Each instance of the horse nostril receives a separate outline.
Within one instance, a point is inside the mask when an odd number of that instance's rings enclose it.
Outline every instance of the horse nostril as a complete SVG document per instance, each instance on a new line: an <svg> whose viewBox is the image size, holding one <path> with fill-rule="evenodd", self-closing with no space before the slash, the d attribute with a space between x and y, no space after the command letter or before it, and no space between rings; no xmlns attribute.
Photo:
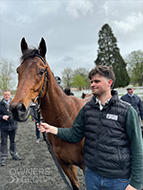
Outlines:
<svg viewBox="0 0 143 190"><path fill-rule="evenodd" d="M20 113L24 112L25 113L26 112L26 108L24 104L23 103L19 103L16 108L18 112L22 112Z"/></svg>
<svg viewBox="0 0 143 190"><path fill-rule="evenodd" d="M17 104L11 104L11 111L14 119L21 122L24 121L26 121L27 120L30 113L30 109L28 108L27 110L24 104L23 103L19 103Z"/></svg>

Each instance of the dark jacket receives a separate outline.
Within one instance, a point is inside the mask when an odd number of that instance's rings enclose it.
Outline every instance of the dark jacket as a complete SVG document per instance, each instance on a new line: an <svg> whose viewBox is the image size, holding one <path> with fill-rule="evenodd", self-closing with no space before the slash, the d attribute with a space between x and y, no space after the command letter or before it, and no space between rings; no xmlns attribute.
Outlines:
<svg viewBox="0 0 143 190"><path fill-rule="evenodd" d="M143 119L143 105L140 98L136 95L135 94L131 97L130 95L126 94L120 98L122 99L122 100L127 102L130 103L137 112L139 116L141 116L142 121Z"/></svg>
<svg viewBox="0 0 143 190"><path fill-rule="evenodd" d="M38 105L37 104L33 104L30 108L30 112L32 119L32 121L36 121L34 122L38 123L38 118L39 120L38 115L38 111L37 113L38 109ZM42 116L40 112L40 119L42 123L44 121Z"/></svg>
<svg viewBox="0 0 143 190"><path fill-rule="evenodd" d="M70 95L74 96L74 93L72 93L70 88L65 88L64 91L65 94L69 96L72 96Z"/></svg>
<svg viewBox="0 0 143 190"><path fill-rule="evenodd" d="M85 136L85 153L84 160L85 164L101 176L110 177L116 177L123 178L126 176L130 175L131 179L130 185L138 189L140 189L143 183L143 149L141 129L139 125L139 121L137 113L132 106L129 106L128 103L119 100L116 91L111 99L109 103L100 111L97 107L96 109L95 118L92 111L92 116L88 118L87 113L85 113L86 107L90 104L94 106L95 101L96 101L95 97L81 109L79 113L74 121L72 128L58 128L58 132L57 137L59 137L66 141L75 143L76 142L80 142ZM92 119L88 122L90 122L89 131L85 125L86 119ZM99 121L102 123L97 126L94 120L94 118ZM113 163L113 168L116 171L112 171L112 161L118 163ZM93 129L94 122L97 131ZM92 142L97 147L93 148ZM90 158L87 158L86 154L89 154ZM95 132L92 135L91 130ZM131 160L131 168L129 168ZM99 165L103 163L103 169L101 165ZM131 170L131 174L127 173ZM88 139L88 132L90 134ZM112 105L114 109L111 109ZM115 109L117 105L117 110ZM110 137L113 136L113 139ZM110 108L112 112L111 114ZM89 142L89 138L91 141ZM92 165L88 165L91 163ZM130 154L131 152L131 158ZM95 158L95 160L92 159Z"/></svg>
<svg viewBox="0 0 143 190"><path fill-rule="evenodd" d="M84 154L84 162L86 166L95 172L102 176L108 177L113 178L129 178L130 176L131 164L131 160L130 143L126 134L125 124L126 116L128 109L130 105L118 99L116 92L115 91L113 95L108 103L104 106L102 110L99 109L99 105L96 100L94 96L91 101L86 104L84 108L84 131L85 135Z"/></svg>
<svg viewBox="0 0 143 190"><path fill-rule="evenodd" d="M12 120L10 117L7 121L3 119L4 114L5 115L9 115L10 116L9 108L7 104L2 100L0 103L0 130L5 131L9 131L18 129L17 128L17 122L13 120Z"/></svg>

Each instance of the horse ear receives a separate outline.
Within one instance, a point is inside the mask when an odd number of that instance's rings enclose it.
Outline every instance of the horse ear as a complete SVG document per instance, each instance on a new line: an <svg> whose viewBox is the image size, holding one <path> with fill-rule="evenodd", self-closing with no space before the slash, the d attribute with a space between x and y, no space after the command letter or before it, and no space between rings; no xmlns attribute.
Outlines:
<svg viewBox="0 0 143 190"><path fill-rule="evenodd" d="M24 37L23 37L21 41L21 48L22 54L27 48L28 50L28 45Z"/></svg>
<svg viewBox="0 0 143 190"><path fill-rule="evenodd" d="M40 44L39 45L39 49L40 55L44 58L46 54L47 48L46 49L46 44L44 38L42 38Z"/></svg>

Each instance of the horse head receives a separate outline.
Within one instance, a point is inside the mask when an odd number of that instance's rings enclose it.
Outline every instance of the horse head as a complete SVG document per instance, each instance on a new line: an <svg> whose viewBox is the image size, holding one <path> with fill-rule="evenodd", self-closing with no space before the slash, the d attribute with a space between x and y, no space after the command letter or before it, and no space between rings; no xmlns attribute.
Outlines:
<svg viewBox="0 0 143 190"><path fill-rule="evenodd" d="M26 41L24 37L21 41L21 52L22 50L21 62L20 66L17 68L18 78L18 85L16 93L14 98L11 103L10 109L12 113L14 119L18 121L26 121L28 118L30 111L30 107L31 103L36 102L36 101L39 97L43 97L47 86L47 80L48 82L47 75L48 65L45 58L46 50L46 44L44 39L42 38L38 49L29 49Z"/></svg>

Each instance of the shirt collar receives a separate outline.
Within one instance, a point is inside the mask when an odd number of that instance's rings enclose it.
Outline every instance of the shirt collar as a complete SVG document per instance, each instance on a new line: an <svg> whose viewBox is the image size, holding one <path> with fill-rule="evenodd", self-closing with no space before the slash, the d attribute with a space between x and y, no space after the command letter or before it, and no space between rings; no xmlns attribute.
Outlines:
<svg viewBox="0 0 143 190"><path fill-rule="evenodd" d="M3 100L4 103L8 105L10 103L10 99L9 101Z"/></svg>
<svg viewBox="0 0 143 190"><path fill-rule="evenodd" d="M96 99L95 105L96 104L100 105L99 106L99 109L102 110L104 106L108 104L110 100L109 98L105 103L105 105L102 105L100 100L97 98Z"/></svg>
<svg viewBox="0 0 143 190"><path fill-rule="evenodd" d="M128 96L133 97L134 95L135 94L130 95L128 92Z"/></svg>

